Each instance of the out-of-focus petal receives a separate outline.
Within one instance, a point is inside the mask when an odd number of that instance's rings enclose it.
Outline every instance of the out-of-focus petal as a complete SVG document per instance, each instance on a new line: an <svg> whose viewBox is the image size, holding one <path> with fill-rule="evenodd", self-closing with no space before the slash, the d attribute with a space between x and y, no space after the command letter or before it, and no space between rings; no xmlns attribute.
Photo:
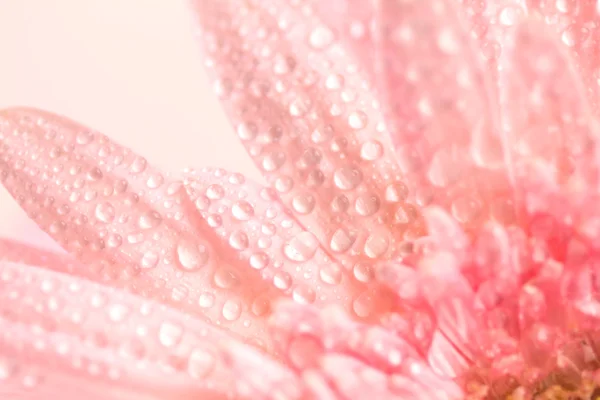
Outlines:
<svg viewBox="0 0 600 400"><path fill-rule="evenodd" d="M398 251L406 237L411 238L421 232L415 207L406 203L407 192L388 140L379 105L360 69L340 43L338 35L312 12L306 1L224 0L195 0L195 5L206 55L206 64L213 78L216 92L221 98L241 140L256 163L287 206L307 229L315 234L325 249L351 268L358 261L385 258Z"/></svg>
<svg viewBox="0 0 600 400"><path fill-rule="evenodd" d="M66 399L74 399L88 393L96 400L98 391L107 399L219 399L230 395L246 398L274 399L273 393L284 390L290 399L300 399L304 388L293 373L250 346L239 343L222 330L159 303L147 300L75 277L20 263L0 261L0 393L22 394L24 398L60 397ZM251 397L246 395L244 386L252 383L246 372L260 369L268 377Z"/></svg>
<svg viewBox="0 0 600 400"><path fill-rule="evenodd" d="M353 321L340 309L335 307L319 310L314 307L284 303L279 305L270 322L271 333L278 348L287 360L289 365L300 371L307 385L312 388L320 388L325 391L324 399L330 395L328 389L338 394L339 398L372 398L407 399L460 398L460 391L454 382L435 375L426 365L422 358L412 346L400 337L380 326L367 325Z"/></svg>
<svg viewBox="0 0 600 400"><path fill-rule="evenodd" d="M502 112L505 126L509 133L510 148L517 175L527 179L537 170L547 169L554 181L576 192L598 189L598 154L599 129L586 96L583 84L564 45L559 41L559 37L542 23L532 19L523 24L516 31L504 62L502 79L503 97Z"/></svg>
<svg viewBox="0 0 600 400"><path fill-rule="evenodd" d="M554 29L558 34L557 36L565 47L569 48L570 52L577 61L574 65L586 89L585 93L591 101L591 109L597 116L600 111L600 86L597 81L600 77L600 18L598 8L598 2L594 0L568 0L564 1L542 0L528 0L527 4L531 15L535 12L543 16L546 23Z"/></svg>
<svg viewBox="0 0 600 400"><path fill-rule="evenodd" d="M513 200L503 147L505 143L500 134L493 90L475 44L461 18L454 0L423 0L391 1L379 0L375 26L377 34L376 41L379 82L384 98L383 102L400 164L418 204L423 205L435 204L444 207L459 221L467 227L477 225L491 217L503 220L507 218L505 210Z"/></svg>
<svg viewBox="0 0 600 400"><path fill-rule="evenodd" d="M328 1L312 0L308 0L308 4L313 7L319 18L336 32L344 45L350 52L354 54L358 64L364 69L373 83L375 82L375 63L372 61L375 53L373 39L373 25L375 13L375 0L334 0Z"/></svg>
<svg viewBox="0 0 600 400"><path fill-rule="evenodd" d="M264 331L262 315L252 312L250 304L263 293L266 286L257 274L246 268L235 268L236 259L223 245L213 227L200 216L181 183L173 180L151 167L145 159L118 145L105 136L68 119L44 111L29 109L13 109L0 112L0 176L4 185L35 222L82 262L83 267L68 272L78 274L172 304L191 313L204 315L214 323L250 339L262 338Z"/></svg>

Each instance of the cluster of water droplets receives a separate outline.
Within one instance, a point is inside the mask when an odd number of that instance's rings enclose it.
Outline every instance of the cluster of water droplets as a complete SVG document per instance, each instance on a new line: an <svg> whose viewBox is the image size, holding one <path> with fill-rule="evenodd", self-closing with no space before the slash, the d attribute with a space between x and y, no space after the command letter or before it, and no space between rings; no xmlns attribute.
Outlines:
<svg viewBox="0 0 600 400"><path fill-rule="evenodd" d="M215 11L216 18L202 20L207 62L215 79L217 89L226 86L232 89L226 92L217 91L234 122L237 134L284 204L294 213L294 217L312 232L328 252L332 253L350 269L358 256L373 260L386 258L398 251L396 244L411 240L423 231L415 207L408 202L408 193L388 142L379 103L369 90L369 83L343 47L336 32L318 21L308 1L294 1L269 8L258 2L251 7L241 7L233 10L224 4ZM236 79L244 71L245 79Z"/></svg>

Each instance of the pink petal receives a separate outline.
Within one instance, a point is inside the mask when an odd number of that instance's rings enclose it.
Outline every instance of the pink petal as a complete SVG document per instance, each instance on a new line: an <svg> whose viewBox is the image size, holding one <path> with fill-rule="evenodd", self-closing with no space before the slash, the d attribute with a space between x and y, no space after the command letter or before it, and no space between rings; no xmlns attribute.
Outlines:
<svg viewBox="0 0 600 400"><path fill-rule="evenodd" d="M173 180L151 167L145 159L118 145L106 137L65 118L44 111L29 109L14 109L0 112L0 175L5 186L35 222L87 266L69 271L175 305L179 308L195 314L202 314L213 322L250 339L263 339L263 316L252 312L250 305L262 292L263 283L255 272L245 268L236 268L236 263L222 247L220 237L199 214L187 195L182 183Z"/></svg>
<svg viewBox="0 0 600 400"><path fill-rule="evenodd" d="M406 360L418 358L417 352L406 342L402 339L393 335L381 327L354 322L339 307L333 307L323 310L308 306L300 306L289 303L280 305L270 322L270 329L277 346L281 353L287 356L288 363L298 369L307 369L316 365L325 353L341 353L359 358L372 367L387 373L401 370Z"/></svg>
<svg viewBox="0 0 600 400"><path fill-rule="evenodd" d="M99 400L98 392L104 393L102 398L127 399L171 398L176 399L215 399L236 394L244 398L274 399L278 391L302 393L303 387L294 374L250 347L239 343L222 331L208 324L160 304L84 280L21 263L0 260L0 394L16 393L26 398L39 399L58 396L63 399L79 399L84 394ZM254 381L249 371L259 370L269 376L256 391L257 396L245 396L245 387Z"/></svg>
<svg viewBox="0 0 600 400"><path fill-rule="evenodd" d="M311 304L322 305L335 303L343 305L348 311L352 312L352 300L366 288L348 274L346 270L327 254L314 234L306 230L296 221L294 216L281 205L274 190L266 188L247 180L241 174L229 173L221 169L204 169L200 171L189 170L184 173L186 191L207 223L212 226L226 248L222 251L249 270L255 271L270 286L260 298L264 303L251 306L260 308L267 307L267 303L283 294L290 296L299 304ZM245 286L237 290L248 290Z"/></svg>
<svg viewBox="0 0 600 400"><path fill-rule="evenodd" d="M600 86L598 82L600 75L600 53L599 49L600 37L600 22L597 0L577 0L563 1L541 0L528 0L530 11L534 10L544 16L545 22L551 26L558 34L562 43L569 51L577 61L575 66L587 90L585 93L591 102L591 109L597 116L600 111Z"/></svg>
<svg viewBox="0 0 600 400"><path fill-rule="evenodd" d="M334 0L328 1L312 0L308 0L308 4L313 7L317 15L325 23L333 29L343 42L348 51L352 52L355 56L361 67L369 74L369 78L374 82L376 72L374 71L375 66L372 60L375 53L372 32L375 10L375 0Z"/></svg>
<svg viewBox="0 0 600 400"><path fill-rule="evenodd" d="M457 11L457 7L452 0L380 1L378 3L376 47L378 52L376 59L380 66L380 84L398 158L402 169L420 205L436 204L449 210L457 220L468 227L476 225L490 217L504 220L504 206L512 202L512 192L507 180L502 138L498 130L498 117L495 113L494 92L476 47Z"/></svg>
<svg viewBox="0 0 600 400"><path fill-rule="evenodd" d="M268 180L301 223L318 238L328 252L336 255L349 268L358 261L385 258L398 251L404 237L411 238L421 232L414 207L406 203L407 192L386 138L385 129L377 100L371 92L357 65L340 44L337 34L317 18L303 2L276 1L196 0L195 4L206 51L206 64L215 80L215 90L222 100L238 134L252 157Z"/></svg>
<svg viewBox="0 0 600 400"><path fill-rule="evenodd" d="M583 84L564 46L556 35L540 23L529 21L517 30L507 64L504 68L505 74L503 78L506 102L503 108L505 124L509 129L512 154L518 175L531 174L532 170L529 165L540 164L551 172L555 181L566 184L572 189L580 192L589 186L595 190L598 186L598 125L592 114L590 106L586 98Z"/></svg>

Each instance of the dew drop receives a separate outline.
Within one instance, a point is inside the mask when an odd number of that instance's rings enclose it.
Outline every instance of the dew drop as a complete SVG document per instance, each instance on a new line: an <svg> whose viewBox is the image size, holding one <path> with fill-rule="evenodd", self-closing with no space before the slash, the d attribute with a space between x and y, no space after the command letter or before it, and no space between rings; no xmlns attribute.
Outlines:
<svg viewBox="0 0 600 400"><path fill-rule="evenodd" d="M209 259L209 250L205 245L192 242L193 241L183 240L177 245L177 258L182 269L189 271L195 271L208 264Z"/></svg>
<svg viewBox="0 0 600 400"><path fill-rule="evenodd" d="M235 300L227 300L223 306L222 313L223 317L228 321L234 321L238 319L241 315L242 307L239 301Z"/></svg>
<svg viewBox="0 0 600 400"><path fill-rule="evenodd" d="M336 230L332 236L330 243L330 248L333 252L338 253L343 253L347 251L351 248L354 243L356 239L356 234L349 232L342 228Z"/></svg>
<svg viewBox="0 0 600 400"><path fill-rule="evenodd" d="M284 245L284 254L289 260L297 262L305 262L311 259L315 254L318 248L318 241L314 234L307 231L305 231L298 234Z"/></svg>
<svg viewBox="0 0 600 400"><path fill-rule="evenodd" d="M159 260L159 254L155 251L148 251L143 254L141 261L141 264L142 268L146 269L155 268Z"/></svg>
<svg viewBox="0 0 600 400"><path fill-rule="evenodd" d="M354 189L361 183L362 179L362 175L360 171L356 168L352 167L343 167L336 170L333 177L334 183L336 187L342 190L350 190Z"/></svg>
<svg viewBox="0 0 600 400"><path fill-rule="evenodd" d="M389 241L388 237L383 235L377 234L371 234L367 239L364 246L364 250L366 255L370 258L378 258L384 255L387 250L389 246Z"/></svg>
<svg viewBox="0 0 600 400"><path fill-rule="evenodd" d="M341 268L338 264L334 263L329 263L331 264L326 264L321 266L319 272L319 276L322 281L327 284L332 285L336 285L340 283L343 276L343 272Z"/></svg>
<svg viewBox="0 0 600 400"><path fill-rule="evenodd" d="M241 221L246 221L254 216L254 209L251 204L247 201L243 200L238 200L232 207L231 211L234 218Z"/></svg>
<svg viewBox="0 0 600 400"><path fill-rule="evenodd" d="M114 220L115 216L115 210L111 203L106 202L104 203L100 203L96 206L95 211L95 216L98 221L105 223L110 223Z"/></svg>
<svg viewBox="0 0 600 400"><path fill-rule="evenodd" d="M298 213L303 215L308 214L313 211L315 204L315 200L313 196L309 194L305 193L301 194L295 196L292 200L292 208Z"/></svg>
<svg viewBox="0 0 600 400"><path fill-rule="evenodd" d="M391 184L386 187L385 192L385 201L392 203L397 202L401 202L405 201L408 196L408 189L406 185L400 182L396 182Z"/></svg>
<svg viewBox="0 0 600 400"><path fill-rule="evenodd" d="M293 300L300 304L311 304L315 301L316 297L316 293L311 287L304 285L298 285L293 289L292 296Z"/></svg>
<svg viewBox="0 0 600 400"><path fill-rule="evenodd" d="M353 270L354 277L360 282L367 283L373 280L375 275L373 268L371 264L365 263L358 263L354 265Z"/></svg>
<svg viewBox="0 0 600 400"><path fill-rule="evenodd" d="M355 208L358 214L365 217L370 216L374 214L379 210L380 206L380 202L379 198L375 195L364 194L360 196L356 199Z"/></svg>
<svg viewBox="0 0 600 400"><path fill-rule="evenodd" d="M206 196L210 199L214 200L218 200L223 198L225 194L225 192L222 186L217 184L212 184L207 188L206 192Z"/></svg>
<svg viewBox="0 0 600 400"><path fill-rule="evenodd" d="M184 333L184 329L181 325L171 322L163 322L159 329L159 340L162 345L166 347L173 347L180 343Z"/></svg>
<svg viewBox="0 0 600 400"><path fill-rule="evenodd" d="M334 39L334 35L331 30L324 26L319 26L312 30L309 37L309 44L314 48L319 50L324 49L330 45L331 45Z"/></svg>
<svg viewBox="0 0 600 400"><path fill-rule="evenodd" d="M275 287L281 290L287 290L291 287L292 283L292 279L291 277L287 272L283 271L279 271L274 275L273 279L273 283Z"/></svg>
<svg viewBox="0 0 600 400"><path fill-rule="evenodd" d="M368 122L368 118L366 114L364 112L360 111L356 111L351 113L348 117L348 123L351 128L355 130L359 130L365 128Z"/></svg>
<svg viewBox="0 0 600 400"><path fill-rule="evenodd" d="M229 289L233 287L238 285L239 279L235 272L227 268L219 268L215 273L214 277L213 277L215 285L220 288L225 289Z"/></svg>
<svg viewBox="0 0 600 400"><path fill-rule="evenodd" d="M160 214L156 211L150 211L145 213L140 216L138 222L138 226L142 229L151 229L155 228L161 224L162 218Z"/></svg>
<svg viewBox="0 0 600 400"><path fill-rule="evenodd" d="M379 159L383 154L383 145L379 141L374 140L366 142L362 145L360 154L362 159L366 161L373 161Z"/></svg>
<svg viewBox="0 0 600 400"><path fill-rule="evenodd" d="M229 239L229 243L231 247L237 250L243 250L249 247L249 241L248 237L245 232L241 231L235 231L230 235Z"/></svg>
<svg viewBox="0 0 600 400"><path fill-rule="evenodd" d="M259 270L263 269L269 264L270 260L269 256L263 252L258 252L251 255L249 260L250 264L251 267L257 270Z"/></svg>
<svg viewBox="0 0 600 400"><path fill-rule="evenodd" d="M147 187L151 189L155 189L161 186L164 182L164 177L160 174L152 174L148 179L146 183Z"/></svg>
<svg viewBox="0 0 600 400"><path fill-rule="evenodd" d="M197 379L201 379L205 378L214 370L216 362L216 358L212 351L207 349L201 348L195 348L191 353L188 360L188 372L191 377Z"/></svg>
<svg viewBox="0 0 600 400"><path fill-rule="evenodd" d="M198 299L198 305L203 308L207 309L213 307L215 302L215 298L214 294L208 292L204 292L202 293L201 293Z"/></svg>

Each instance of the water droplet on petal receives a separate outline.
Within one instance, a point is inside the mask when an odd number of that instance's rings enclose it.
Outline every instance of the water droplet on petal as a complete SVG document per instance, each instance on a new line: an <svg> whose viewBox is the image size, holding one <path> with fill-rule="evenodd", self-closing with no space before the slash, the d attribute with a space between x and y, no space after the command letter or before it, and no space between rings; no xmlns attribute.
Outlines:
<svg viewBox="0 0 600 400"><path fill-rule="evenodd" d="M104 203L100 203L96 206L95 211L95 215L97 219L101 222L106 223L110 223L114 220L115 216L115 210L111 203L106 202Z"/></svg>
<svg viewBox="0 0 600 400"><path fill-rule="evenodd" d="M292 279L290 275L286 272L282 271L278 271L274 276L273 279L273 283L276 288L283 290L287 290L291 287L292 283Z"/></svg>
<svg viewBox="0 0 600 400"><path fill-rule="evenodd" d="M194 271L206 265L209 260L209 250L205 245L196 243L191 241L184 240L179 243L177 247L177 257L181 267L187 271Z"/></svg>
<svg viewBox="0 0 600 400"><path fill-rule="evenodd" d="M233 217L240 221L244 221L248 220L254 216L254 209L250 203L244 200L239 200L233 205L231 210Z"/></svg>
<svg viewBox="0 0 600 400"><path fill-rule="evenodd" d="M338 253L343 253L349 250L352 246L356 240L356 236L353 232L349 232L342 228L336 230L332 236L330 243L330 247L333 252Z"/></svg>
<svg viewBox="0 0 600 400"><path fill-rule="evenodd" d="M362 179L362 175L360 171L356 168L352 167L343 167L336 170L333 175L334 183L339 189L344 190L351 190L357 187L361 183Z"/></svg>
<svg viewBox="0 0 600 400"><path fill-rule="evenodd" d="M227 300L223 306L222 313L223 317L228 321L234 321L238 319L241 315L242 307L239 301L235 300Z"/></svg>
<svg viewBox="0 0 600 400"><path fill-rule="evenodd" d="M309 43L313 48L321 50L327 47L332 43L334 39L334 35L331 30L324 26L319 26L314 29L310 34L309 39Z"/></svg>
<svg viewBox="0 0 600 400"><path fill-rule="evenodd" d="M306 231L298 234L284 245L284 254L289 260L297 262L304 262L310 260L315 254L318 248L318 240L311 232Z"/></svg>
<svg viewBox="0 0 600 400"><path fill-rule="evenodd" d="M181 340L183 336L184 329L181 325L171 322L163 322L159 329L159 340L162 345L166 347L173 347L177 345Z"/></svg>
<svg viewBox="0 0 600 400"><path fill-rule="evenodd" d="M216 362L216 358L210 349L198 348L192 351L189 357L188 364L188 372L191 377L197 379L202 379L207 377L214 369Z"/></svg>
<svg viewBox="0 0 600 400"><path fill-rule="evenodd" d="M364 112L360 111L355 111L348 116L348 123L351 128L355 130L359 130L365 128L368 122L368 118L366 114Z"/></svg>

